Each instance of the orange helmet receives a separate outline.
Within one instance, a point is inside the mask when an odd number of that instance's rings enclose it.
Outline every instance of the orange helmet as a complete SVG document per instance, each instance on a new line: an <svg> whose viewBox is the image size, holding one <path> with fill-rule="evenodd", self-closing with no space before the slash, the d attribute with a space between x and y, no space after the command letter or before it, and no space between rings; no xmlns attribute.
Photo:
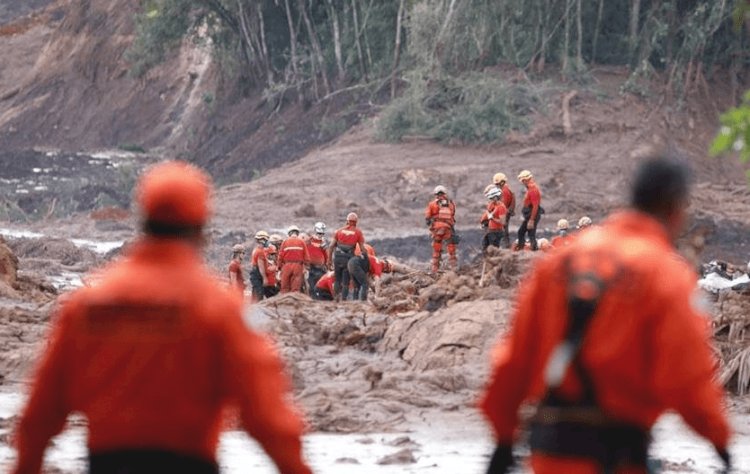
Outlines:
<svg viewBox="0 0 750 474"><path fill-rule="evenodd" d="M355 223L358 222L358 216L356 213L352 212L351 212L347 215L346 220L347 222L351 222Z"/></svg>
<svg viewBox="0 0 750 474"><path fill-rule="evenodd" d="M210 197L212 185L209 176L198 168L183 161L168 161L153 166L140 178L136 193L136 199L146 220L160 223L176 225L204 225L210 213Z"/></svg>

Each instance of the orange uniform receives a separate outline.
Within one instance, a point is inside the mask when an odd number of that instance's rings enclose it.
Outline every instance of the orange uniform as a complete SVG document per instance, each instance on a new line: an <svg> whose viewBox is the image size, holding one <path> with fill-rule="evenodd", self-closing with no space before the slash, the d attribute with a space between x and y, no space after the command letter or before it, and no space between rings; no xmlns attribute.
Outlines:
<svg viewBox="0 0 750 474"><path fill-rule="evenodd" d="M267 248L261 244L257 244L253 250L250 258L251 262L251 269L249 274L249 278L252 289L252 295L253 301L258 301L264 298L264 283L263 279L266 272L268 263L267 258Z"/></svg>
<svg viewBox="0 0 750 474"><path fill-rule="evenodd" d="M502 187L500 188L502 192L502 197L501 199L507 210L509 216L514 214L515 210L516 203L515 196L510 187L507 183L504 183Z"/></svg>
<svg viewBox="0 0 750 474"><path fill-rule="evenodd" d="M437 197L429 203L425 211L425 218L430 228L433 240L432 271L435 272L439 269L441 259L443 244L446 243L449 256L449 262L452 267L457 266L457 259L456 252L457 240L454 234L455 216L456 208L454 202L446 197L442 198Z"/></svg>
<svg viewBox="0 0 750 474"><path fill-rule="evenodd" d="M302 288L304 269L304 265L308 264L310 260L306 244L299 236L292 235L283 242L279 251L279 259L278 263L281 270L281 293L293 291L300 292Z"/></svg>
<svg viewBox="0 0 750 474"><path fill-rule="evenodd" d="M573 240L573 236L570 234L563 235L558 235L553 237L550 241L550 245L555 248L563 247L567 246L571 244Z"/></svg>
<svg viewBox="0 0 750 474"><path fill-rule="evenodd" d="M722 405L722 390L713 379L714 363L708 345L705 317L692 307L697 276L674 252L665 228L650 216L634 211L625 211L613 216L600 228L578 235L573 244L560 249L538 262L527 281L522 285L511 331L496 352L495 366L488 388L481 401L481 408L493 427L499 444L511 444L519 424L518 410L523 401L540 401L548 386L545 376L551 355L568 331L568 283L575 280L562 278L571 268L579 272L592 267L597 275L618 275L602 293L585 334L578 359L593 389L598 408L609 418L647 431L665 410L676 410L693 429L721 449L727 446L729 429ZM593 461L579 457L543 456L532 444L532 467L536 473L574 472L578 473L601 472ZM565 400L579 400L585 393L586 383L571 363L563 374L558 391ZM646 472L639 469L626 472Z"/></svg>
<svg viewBox="0 0 750 474"><path fill-rule="evenodd" d="M305 242L309 257L309 262L311 266L327 266L327 253L324 241L314 236L308 238Z"/></svg>
<svg viewBox="0 0 750 474"><path fill-rule="evenodd" d="M356 225L356 221L352 222L348 220L347 225L337 230L334 234L334 238L329 251L329 255L332 261L334 273L334 297L340 296L345 300L349 297L350 275L348 269L348 262L354 255L356 251L366 245L363 233Z"/></svg>
<svg viewBox="0 0 750 474"><path fill-rule="evenodd" d="M500 201L490 201L480 220L481 223L487 223L487 229L491 232L499 232L503 230L505 226L505 221L507 213L508 212L506 206Z"/></svg>
<svg viewBox="0 0 750 474"><path fill-rule="evenodd" d="M53 333L38 370L17 431L18 461L15 473L40 473L43 452L50 438L62 430L68 413L79 412L88 417L88 446L92 454L133 449L153 449L179 453L214 463L222 422L222 413L227 406L239 406L243 428L258 441L283 473L310 473L301 456L302 421L285 399L289 386L279 358L269 342L242 323L242 298L217 284L195 247L181 240L146 237L133 246L130 255L107 270L98 285L78 290L67 299L54 319Z"/></svg>
<svg viewBox="0 0 750 474"><path fill-rule="evenodd" d="M531 211L524 211L526 212L530 212L530 216L527 220L535 221L539 215L541 202L541 192L537 184L533 180L529 180L526 193L524 197L523 206L524 210L528 209Z"/></svg>
<svg viewBox="0 0 750 474"><path fill-rule="evenodd" d="M246 287L240 261L233 259L230 263L228 269L228 274L231 287L238 289L240 292L244 292Z"/></svg>

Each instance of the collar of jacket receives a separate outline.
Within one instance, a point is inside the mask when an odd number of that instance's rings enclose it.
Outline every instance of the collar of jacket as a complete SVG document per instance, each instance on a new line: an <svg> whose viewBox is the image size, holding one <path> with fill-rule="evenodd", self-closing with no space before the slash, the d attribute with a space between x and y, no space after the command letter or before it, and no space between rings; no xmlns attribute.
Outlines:
<svg viewBox="0 0 750 474"><path fill-rule="evenodd" d="M654 217L648 214L634 210L623 210L612 214L605 222L605 226L628 234L643 236L670 248L674 247L670 239L665 225Z"/></svg>
<svg viewBox="0 0 750 474"><path fill-rule="evenodd" d="M173 264L176 263L201 263L201 255L200 251L194 244L180 239L170 238L160 238L149 236L144 236L136 242L128 253L130 257L136 260L159 261L168 261Z"/></svg>

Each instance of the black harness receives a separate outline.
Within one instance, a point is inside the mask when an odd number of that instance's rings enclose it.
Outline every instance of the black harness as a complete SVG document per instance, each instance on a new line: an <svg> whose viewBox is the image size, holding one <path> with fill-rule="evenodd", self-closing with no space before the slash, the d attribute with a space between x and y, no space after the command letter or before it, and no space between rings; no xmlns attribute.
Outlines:
<svg viewBox="0 0 750 474"><path fill-rule="evenodd" d="M612 274L603 276L593 268L574 269L570 258L566 263L566 271L568 279L567 302L569 320L566 335L550 357L546 373L547 391L531 421L530 444L532 451L550 456L584 458L596 461L605 473L611 473L621 466L641 466L648 469L648 449L650 442L650 434L641 428L612 418L601 410L597 402L595 389L589 374L581 362L580 353L587 330L606 291L622 277L621 265L614 265ZM560 386L569 366L574 370L582 385L583 395L577 400L570 400L560 393ZM611 255L592 255L591 262L605 260L616 263Z"/></svg>

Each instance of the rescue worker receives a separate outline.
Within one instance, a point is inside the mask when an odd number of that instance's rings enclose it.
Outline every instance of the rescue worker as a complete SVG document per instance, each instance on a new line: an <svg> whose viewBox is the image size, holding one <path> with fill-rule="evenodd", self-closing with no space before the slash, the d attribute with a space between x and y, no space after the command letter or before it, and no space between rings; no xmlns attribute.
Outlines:
<svg viewBox="0 0 750 474"><path fill-rule="evenodd" d="M327 255L327 244L325 241L326 224L322 222L317 222L314 226L314 235L311 235L306 241L306 245L310 259L310 264L308 272L308 290L311 297L319 278L323 276L327 271L328 264Z"/></svg>
<svg viewBox="0 0 750 474"><path fill-rule="evenodd" d="M392 267L387 259L381 260L374 256L374 251L366 256L356 256L350 259L348 263L348 270L353 282L353 299L363 301L367 301L369 286L369 277L378 278L384 273L391 273Z"/></svg>
<svg viewBox="0 0 750 474"><path fill-rule="evenodd" d="M707 319L696 303L696 277L689 264L676 253L674 243L686 222L689 193L688 172L682 164L667 158L650 158L640 165L632 183L630 209L612 215L603 225L578 236L572 243L536 263L520 289L511 331L495 352L495 367L480 406L493 427L497 445L488 472L505 473L513 462L511 447L519 421L519 405L531 401L539 404L530 426L531 467L535 473L646 473L649 431L657 418L667 410L675 410L696 432L710 441L729 468L728 440L730 432L723 406L723 391L714 378L714 363L707 337Z"/></svg>
<svg viewBox="0 0 750 474"><path fill-rule="evenodd" d="M334 293L334 285L335 275L334 271L329 271L319 279L314 289L312 298L321 301L332 301Z"/></svg>
<svg viewBox="0 0 750 474"><path fill-rule="evenodd" d="M538 246L539 250L546 252L552 250L553 248L549 240L545 238L541 238L539 239L538 240Z"/></svg>
<svg viewBox="0 0 750 474"><path fill-rule="evenodd" d="M237 244L232 247L232 259L228 267L228 272L230 287L237 289L242 295L246 287L242 270L242 262L245 252L245 247L241 244Z"/></svg>
<svg viewBox="0 0 750 474"><path fill-rule="evenodd" d="M434 190L434 194L435 198L429 203L425 211L425 218L426 224L430 229L433 241L432 267L431 268L432 273L436 273L439 269L441 264L443 243L447 244L447 249L449 257L449 265L452 270L457 270L457 262L456 249L459 239L455 232L455 203L448 196L447 189L441 185L437 185Z"/></svg>
<svg viewBox="0 0 750 474"><path fill-rule="evenodd" d="M281 472L305 474L312 472L302 459L302 422L290 404L289 382L279 358L269 341L246 326L242 319L242 298L220 283L202 261L203 234L210 210L211 180L200 170L183 162L159 163L144 174L138 183L136 195L140 209L142 234L123 257L103 272L102 279L95 285L72 292L56 311L49 341L34 376L30 394L13 438L18 452L13 474L36 474L41 472L44 454L51 437L63 430L68 413L79 412L87 418L89 473L219 473L216 454L224 411L234 406L239 409L242 427L257 440Z"/></svg>
<svg viewBox="0 0 750 474"><path fill-rule="evenodd" d="M277 273L278 269L277 262L278 253L275 245L269 244L266 250L266 283L263 289L264 298L269 298L277 295L279 291Z"/></svg>
<svg viewBox="0 0 750 474"><path fill-rule="evenodd" d="M303 283L305 267L309 264L310 259L305 243L299 236L300 229L295 225L291 225L288 229L287 233L288 237L282 244L278 256L278 265L281 271L281 293L292 292L301 292Z"/></svg>
<svg viewBox="0 0 750 474"><path fill-rule="evenodd" d="M365 247L365 240L361 229L357 227L358 221L357 213L351 212L347 216L346 221L346 225L335 232L328 250L328 255L329 269L333 269L335 273L334 292L334 298L338 301L342 300L347 300L349 291L350 276L347 268L348 262L354 255L356 246L362 252L367 254L367 250Z"/></svg>
<svg viewBox="0 0 750 474"><path fill-rule="evenodd" d="M496 173L493 177L493 183L502 192L502 202L505 206L507 210L503 230L503 236L502 243L505 248L510 248L509 227L509 222L511 218L515 213L516 201L515 196L507 182L507 178L505 174L501 173Z"/></svg>
<svg viewBox="0 0 750 474"><path fill-rule="evenodd" d="M531 246L532 251L538 250L536 235L537 226L544 210L541 206L541 193L537 185L534 180L531 172L527 170L523 170L518 176L518 180L526 187L522 210L523 221L518 230L517 248L522 250L527 232Z"/></svg>
<svg viewBox="0 0 750 474"><path fill-rule="evenodd" d="M577 228L580 230L584 229L592 225L592 221L588 216L584 216L579 219Z"/></svg>
<svg viewBox="0 0 750 474"><path fill-rule="evenodd" d="M550 244L554 248L566 246L570 243L571 237L568 232L569 228L569 223L567 219L559 219L556 226L557 228L558 234L551 239Z"/></svg>
<svg viewBox="0 0 750 474"><path fill-rule="evenodd" d="M251 268L249 276L252 289L252 301L255 302L262 300L264 297L264 292L263 288L268 285L267 278L267 271L266 267L267 263L266 253L265 251L268 245L269 235L266 231L260 229L255 235L256 245L251 255Z"/></svg>
<svg viewBox="0 0 750 474"><path fill-rule="evenodd" d="M271 234L269 240L269 245L273 245L276 247L277 253L281 246L283 244L284 240L283 236L282 236L278 234Z"/></svg>
<svg viewBox="0 0 750 474"><path fill-rule="evenodd" d="M505 225L507 221L507 209L501 200L502 194L501 190L496 187L492 187L486 195L489 202L480 219L480 223L482 227L486 231L482 242L482 250L485 252L488 246L501 247L503 237L505 236Z"/></svg>

